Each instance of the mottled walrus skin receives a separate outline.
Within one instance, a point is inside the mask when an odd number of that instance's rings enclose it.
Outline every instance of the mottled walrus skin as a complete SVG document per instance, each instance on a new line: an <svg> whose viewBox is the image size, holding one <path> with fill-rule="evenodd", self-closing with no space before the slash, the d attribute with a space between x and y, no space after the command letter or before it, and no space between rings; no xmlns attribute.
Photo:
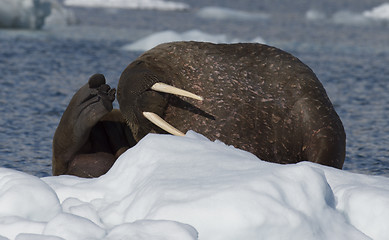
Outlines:
<svg viewBox="0 0 389 240"><path fill-rule="evenodd" d="M112 110L115 90L106 85L104 76L100 74L93 75L86 84L77 91L63 115L53 139L53 175L69 174L84 177L97 177L107 172L120 154L134 145L149 132L166 133L143 116L143 112L154 112L181 131L193 130L202 134L213 140L218 139L226 143L253 153L263 160L279 163L294 163L302 161L310 161L342 169L345 156L345 134L343 126L330 101L322 85L310 68L293 56L276 48L260 44L217 44L193 42L174 42L160 45L146 52L129 65L123 72L119 80L117 97L121 110ZM158 92L151 87L160 81L202 96L203 101Z"/></svg>
<svg viewBox="0 0 389 240"><path fill-rule="evenodd" d="M181 131L194 130L213 140L218 139L228 144L253 153L263 160L279 163L294 163L302 161L310 161L342 169L345 156L345 134L343 126L328 97L324 88L311 69L295 57L276 48L260 44L217 44L193 42L176 42L162 44L146 52L129 65L122 74L119 81L117 97L120 108L137 141L150 132L164 133L164 131L153 125L143 116L141 112L154 112ZM163 82L189 91L204 97L204 101L199 101L157 92L150 89L153 83Z"/></svg>

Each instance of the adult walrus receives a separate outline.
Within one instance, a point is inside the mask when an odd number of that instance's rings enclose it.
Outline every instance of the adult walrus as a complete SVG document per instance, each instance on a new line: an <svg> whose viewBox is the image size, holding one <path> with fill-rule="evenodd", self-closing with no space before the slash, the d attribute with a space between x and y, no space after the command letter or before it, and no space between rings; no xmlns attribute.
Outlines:
<svg viewBox="0 0 389 240"><path fill-rule="evenodd" d="M228 44L217 44L197 42L174 42L159 45L141 55L124 70L119 80L117 96L121 112L131 130L132 135L137 142L149 132L165 133L162 129L155 124L176 135L182 135L182 131L193 130L202 134L213 140L218 139L226 143L253 153L263 160L280 163L294 163L302 161L310 161L342 169L345 156L345 134L343 126L322 85L310 68L290 54L270 46L250 43ZM175 92L166 89L164 83L202 96L189 93L177 93L190 98L160 92Z"/></svg>

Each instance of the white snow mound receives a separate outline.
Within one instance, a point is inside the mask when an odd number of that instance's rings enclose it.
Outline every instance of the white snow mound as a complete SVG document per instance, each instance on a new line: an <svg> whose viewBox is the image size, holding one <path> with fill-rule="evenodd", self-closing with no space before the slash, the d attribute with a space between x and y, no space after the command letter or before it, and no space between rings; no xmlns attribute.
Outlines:
<svg viewBox="0 0 389 240"><path fill-rule="evenodd" d="M95 179L83 179L72 176L47 177L41 179L9 169L0 169L0 239L50 239L140 239L157 240L168 239L187 240L202 239L207 240L268 239L387 239L389 232L387 225L389 221L389 179L352 173L306 162L297 164L281 165L262 161L250 153L226 145L218 141L213 143L199 134L189 131L185 137L149 134L136 145L121 156L110 171L105 175Z"/></svg>

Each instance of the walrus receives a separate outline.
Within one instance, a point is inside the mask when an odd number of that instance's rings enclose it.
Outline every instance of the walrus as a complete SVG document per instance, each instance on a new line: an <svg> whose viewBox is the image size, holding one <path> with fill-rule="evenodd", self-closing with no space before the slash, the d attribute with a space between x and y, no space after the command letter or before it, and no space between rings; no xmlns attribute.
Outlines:
<svg viewBox="0 0 389 240"><path fill-rule="evenodd" d="M159 45L144 53L126 67L120 77L117 89L117 98L120 110L115 110L125 122L124 126L128 127L125 138L133 141L127 148L141 139L150 132L183 135L185 131L192 130L200 133L212 140L219 140L225 143L250 152L266 161L285 164L309 161L342 169L345 156L345 132L341 121L326 93L325 89L311 69L294 56L277 48L262 44L254 43L216 44L201 42L172 42Z"/></svg>

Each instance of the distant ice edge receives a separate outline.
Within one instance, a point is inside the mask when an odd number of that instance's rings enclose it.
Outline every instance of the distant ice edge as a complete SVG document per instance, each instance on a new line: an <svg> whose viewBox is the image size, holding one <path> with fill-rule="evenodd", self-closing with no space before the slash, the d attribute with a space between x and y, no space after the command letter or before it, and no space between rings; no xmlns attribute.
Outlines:
<svg viewBox="0 0 389 240"><path fill-rule="evenodd" d="M224 34L211 34L201 31L197 29L193 29L183 32L178 32L171 30L162 31L151 34L132 43L122 46L121 49L127 51L146 51L162 43L178 41L199 41L217 43L229 43L248 42L265 43L265 40L259 37L249 40L240 39L236 38L232 38Z"/></svg>
<svg viewBox="0 0 389 240"><path fill-rule="evenodd" d="M76 23L77 20L73 11L65 6L76 7L87 7L118 8L146 9L165 10L187 10L190 6L184 3L170 1L156 0L145 0L141 1L137 0L112 0L108 1L104 0L65 0L63 5L63 1L57 0L2 0L0 3L0 28L11 28L34 29L51 28L53 27L64 26Z"/></svg>
<svg viewBox="0 0 389 240"><path fill-rule="evenodd" d="M45 27L49 28L55 26L62 26L75 23L76 19L74 14L71 10L67 9L57 0L3 0L0 3L0 28L15 28L36 29L40 29Z"/></svg>
<svg viewBox="0 0 389 240"><path fill-rule="evenodd" d="M353 25L357 26L360 25L364 25L375 22L384 22L389 21L389 3L384 3L369 10L358 13L346 10L340 10L336 12L331 16L328 16L323 12L319 10L315 9L308 10L305 15L305 19L312 21L326 21L328 20L336 24L349 25Z"/></svg>
<svg viewBox="0 0 389 240"><path fill-rule="evenodd" d="M135 0L109 0L111 1L103 0L65 0L64 4L67 6L80 7L86 7L109 8L118 8L139 9L143 9L166 10L171 11L178 10L185 10L191 7L187 4L173 1L155 0L141 0L143 1Z"/></svg>

